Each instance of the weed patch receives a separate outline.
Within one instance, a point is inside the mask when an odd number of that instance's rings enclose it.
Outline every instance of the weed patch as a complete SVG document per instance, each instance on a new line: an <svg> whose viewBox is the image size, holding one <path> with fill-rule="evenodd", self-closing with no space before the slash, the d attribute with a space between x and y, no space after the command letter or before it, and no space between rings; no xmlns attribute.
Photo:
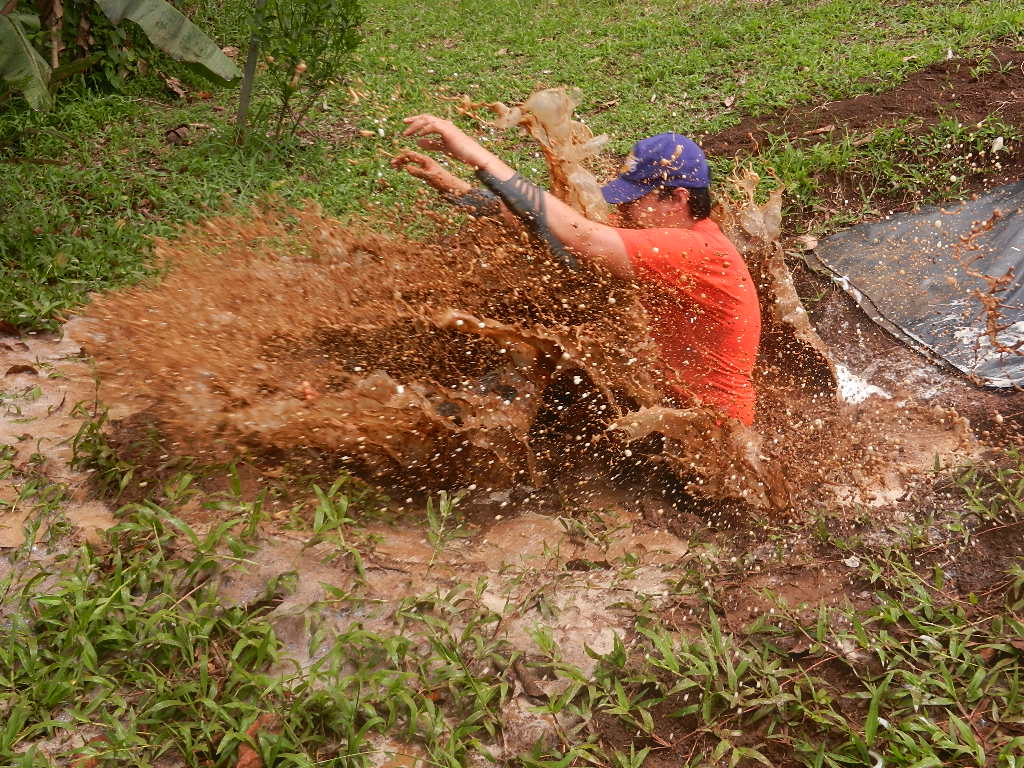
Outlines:
<svg viewBox="0 0 1024 768"><path fill-rule="evenodd" d="M858 604L799 606L766 592L763 612L741 627L730 624L721 585L729 572L754 566L708 546L689 567L666 571L679 604L691 606L684 631L664 613L639 600L628 604L631 619L606 652L592 651L593 673L567 662L545 623L560 620L555 602L539 612L531 649L511 644L502 628L529 607L517 601L495 611L484 580L397 600L387 626L368 629L357 620L334 630L328 618L343 605L361 610L360 584L307 609L308 662L296 666L278 634L276 608L297 582L284 573L248 600L225 604L217 584L258 555L267 518L261 505L224 496L218 522L197 529L177 512L192 497L185 491L122 508L121 521L97 544L77 543L60 519L67 496L62 486L12 467L7 457L0 473L20 487L19 500L32 509L29 542L6 555L12 568L0 573L0 683L5 705L0 752L6 764L49 766L52 760L95 758L98 765L235 765L243 749L253 749L267 765L371 765L383 749L453 768L479 757L527 766L695 766L721 761L734 766L840 766L878 762L900 766L1017 766L1023 748L1024 580L1019 551L991 564L985 591L961 581L956 569L1020 524L1024 466L1012 451L996 465L980 465L956 475L954 488L964 504L957 514L922 519L885 545L868 545L861 537L821 533L819 558L857 559L862 568L846 592ZM352 513L345 482L317 490L310 533L348 547L365 539L359 514ZM422 524L425 537L445 537L452 515L443 504ZM620 585L636 577L636 557L618 562ZM558 590L573 589L575 561L567 561ZM345 560L354 573L381 567ZM434 557L445 541L430 539ZM597 535L587 522L583 538ZM805 535L799 526L783 536Z"/></svg>
<svg viewBox="0 0 1024 768"><path fill-rule="evenodd" d="M586 27L576 24L584 10L578 3L537 6L442 2L423 8L391 0L366 5L365 41L356 54L352 78L323 94L294 141L242 150L234 146L226 116L235 113L235 94L223 89L201 100L197 81L182 99L171 101L159 76L135 78L121 95L106 95L65 87L55 112L38 114L10 109L0 114L0 204L7 213L0 227L0 304L3 320L25 329L55 328L60 316L85 302L91 292L131 284L153 273L149 242L220 207L225 198L243 206L272 192L292 203L311 197L336 216L405 205L412 183L386 166L403 115L438 108L438 95L467 93L475 100L524 98L536 83L575 85L585 92L584 113L593 130L612 134L614 150L624 153L635 139L667 128L705 136L727 127L748 114L760 114L789 105L889 89L909 73L954 51L959 57L980 54L989 43L1018 33L1024 17L1019 4L998 2L884 3L872 0L754 4L737 0L686 5L660 0L635 11L613 3L586 3ZM245 45L242 21L250 9L231 0L216 13L204 3L192 3L191 15L222 44ZM497 139L495 146L529 177L543 176L542 161L511 137ZM810 158L794 169L794 182L801 186L805 164L828 158ZM564 44L566 28L576 29L573 46Z"/></svg>

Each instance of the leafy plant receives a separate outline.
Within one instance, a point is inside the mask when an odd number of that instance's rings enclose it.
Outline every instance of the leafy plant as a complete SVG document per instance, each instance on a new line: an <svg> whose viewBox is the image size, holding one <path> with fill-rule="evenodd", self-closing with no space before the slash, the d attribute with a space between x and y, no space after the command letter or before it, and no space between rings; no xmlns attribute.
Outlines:
<svg viewBox="0 0 1024 768"><path fill-rule="evenodd" d="M48 87L51 70L47 63L33 46L29 38L29 30L39 29L39 17L33 14L6 12L0 12L0 77L12 89L20 90L29 104L35 109L48 109L53 103Z"/></svg>
<svg viewBox="0 0 1024 768"><path fill-rule="evenodd" d="M457 511L457 507L462 498L460 494L453 495L441 490L436 508L432 498L428 498L426 508L426 515L428 527L427 538L433 549L431 565L448 542L460 538L464 538L470 534L462 526L462 515Z"/></svg>
<svg viewBox="0 0 1024 768"><path fill-rule="evenodd" d="M361 39L356 29L363 19L359 0L268 0L257 3L253 18L253 30L242 89L243 95L238 117L240 136L244 135L247 120L248 100L256 73L258 59L262 56L266 66L264 77L276 102L272 105L264 104L257 114L257 118L269 117L273 122L273 135L279 139L286 130L294 133L318 98L346 71L350 55Z"/></svg>
<svg viewBox="0 0 1024 768"><path fill-rule="evenodd" d="M95 404L91 413L84 403L79 403L71 413L84 419L78 431L72 440L72 455L71 466L76 469L92 472L94 480L103 493L116 496L123 492L132 481L135 471L135 466L118 456L117 452L110 443L104 430L109 413Z"/></svg>
<svg viewBox="0 0 1024 768"><path fill-rule="evenodd" d="M139 25L153 44L174 58L197 66L200 72L227 81L233 80L240 74L235 65L206 34L193 24L171 5L163 0L95 0L109 20L116 25L127 19Z"/></svg>
<svg viewBox="0 0 1024 768"><path fill-rule="evenodd" d="M42 110L52 107L51 88L54 82L77 70L86 68L96 59L87 57L58 68L59 53L62 48L64 8L57 0L38 0L36 13L14 13L20 0L10 0L0 12L0 77L11 91L20 91L33 109ZM128 19L138 25L153 44L173 58L191 65L204 75L227 82L241 75L236 66L207 35L165 0L71 0L68 5L75 15L77 26L71 30L80 48L88 48L90 9L96 6L116 28ZM49 25L51 53L51 60L48 64L33 44L31 30L38 30L44 20ZM124 37L106 41L117 49Z"/></svg>

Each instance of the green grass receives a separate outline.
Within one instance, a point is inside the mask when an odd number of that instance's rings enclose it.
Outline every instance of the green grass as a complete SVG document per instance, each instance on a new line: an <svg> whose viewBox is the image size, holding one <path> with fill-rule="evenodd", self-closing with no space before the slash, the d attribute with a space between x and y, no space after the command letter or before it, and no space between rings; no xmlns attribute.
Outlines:
<svg viewBox="0 0 1024 768"><path fill-rule="evenodd" d="M0 319L27 329L53 328L60 314L81 304L90 292L132 283L149 273L152 236L165 236L228 202L244 205L271 192L292 202L312 197L337 216L360 214L373 204L386 210L409 203L413 183L389 170L381 150L392 151L402 115L424 110L447 111L441 96L466 93L475 99L520 100L537 85L578 85L586 96L580 112L596 131L612 134L614 151L624 152L637 137L670 128L699 135L777 107L889 88L909 72L945 56L947 49L968 56L1019 32L1024 23L1024 3L987 1L887 2L880 0L779 0L775 2L651 0L637 5L608 2L527 3L484 0L413 3L396 0L367 0L366 40L357 52L350 84L363 95L353 104L346 86L328 94L312 119L313 145L293 143L270 149L236 149L228 139L236 90L220 89L211 101L173 102L156 75L134 81L127 94L105 95L64 89L55 112L36 116L9 103L0 117L0 211ZM802 197L813 195L816 172L846 158L842 147L796 154L781 146L769 160ZM191 2L192 13L225 44L244 45L245 3L235 0ZM528 174L542 175L542 162L513 136L495 145ZM907 160L894 174L918 196L932 189L932 177L906 174ZM167 144L165 132L183 123L201 124L185 147ZM203 89L210 88L165 61L161 68ZM886 157L881 142L857 157ZM363 139L357 130L381 131L382 137Z"/></svg>
<svg viewBox="0 0 1024 768"><path fill-rule="evenodd" d="M17 484L19 504L33 507L27 543L11 556L14 569L0 583L0 696L4 716L0 731L0 760L7 766L50 766L37 740L84 733L90 742L83 747L64 744L60 757L95 756L102 765L152 765L163 757L188 766L234 766L247 730L261 714L274 714L277 723L256 739L266 765L366 765L373 750L369 735L391 732L422 743L436 765L459 767L479 736L493 738L497 708L509 692L505 682L474 678L466 666L501 652L497 642L474 643L494 620L480 611L460 591L416 600L400 607L401 632L387 637L364 632L356 625L338 637L323 637L310 669L270 675L271 666L280 661L281 646L266 616L283 584L269 583L266 595L243 606L226 609L217 599L216 578L252 553L259 508L227 497L220 508L227 518L201 536L169 510L149 501L121 509L122 522L106 534L104 546L69 547L60 509L67 497L64 489L39 477L19 475L5 452L0 476ZM441 690L454 701L467 701L467 717L451 729L434 702ZM451 628L455 620L463 626L460 636Z"/></svg>
<svg viewBox="0 0 1024 768"><path fill-rule="evenodd" d="M272 611L295 582L288 572L268 582L263 594L236 606L222 605L215 585L259 548L264 506L241 498L237 486L202 500L219 511L218 521L201 533L179 516L187 480L119 511L120 523L98 544L78 543L62 514L68 490L28 467L14 467L12 451L0 453L0 480L14 484L19 508L31 509L26 545L8 555L10 566L0 583L0 763L41 768L78 756L95 756L99 766L235 766L242 742L252 743L268 766L368 766L377 739L386 735L425 756L427 765L460 768L499 743L519 668L566 682L532 707L536 718L559 718L553 741L527 746L511 764L532 767L680 765L854 767L885 759L885 766L1019 768L1024 750L1024 568L1019 560L982 595L959 595L947 589L944 560L933 561L936 537L969 558L985 528L998 527L1009 535L1024 522L1024 458L1012 452L997 466L981 466L961 473L956 482L960 511L921 516L884 546L843 539L822 558L845 557L853 547L862 561L861 606L803 611L779 602L739 632L724 629L723 591L737 565L709 546L674 575L672 598L693 609L693 630L681 633L641 598L619 605L634 620L588 675L565 661L543 624L534 631L535 650L529 656L500 637L503 614L485 607L482 581L398 601L391 630L366 631L357 622L335 633L329 630L339 610L368 616L358 583L350 592L327 587L328 598L303 614L311 630L309 667L291 665L274 627ZM362 524L342 492L344 482L318 490L309 532L351 549ZM245 734L261 714L275 718L253 738ZM427 538L439 527L436 519L421 522ZM546 573L553 585L574 575ZM628 585L628 561L619 576Z"/></svg>
<svg viewBox="0 0 1024 768"><path fill-rule="evenodd" d="M892 86L909 72L954 50L961 55L980 50L988 40L1019 33L1024 7L1019 3L979 2L879 2L875 0L777 1L773 2L649 0L638 4L583 0L548 3L445 0L428 6L398 2L382 4L387 13L371 13L367 26L370 39L358 56L369 65L362 78L377 93L388 94L397 82L403 83L403 97L411 104L432 102L437 91L465 92L483 99L513 100L527 96L535 84L581 86L588 98L584 108L595 130L612 133L623 153L636 138L670 128L699 135L735 123L741 113L759 114L783 106L824 98L833 99ZM736 100L728 109L723 102L730 96Z"/></svg>
<svg viewBox="0 0 1024 768"><path fill-rule="evenodd" d="M787 137L770 137L759 154L745 159L763 176L763 186L772 187L781 180L786 186L790 214L797 214L814 227L827 232L913 204L937 204L965 196L973 183L996 171L1010 155L1009 148L1024 139L1024 128L990 117L976 124L963 124L947 116L925 131L913 131L906 125L877 129L863 136L846 135L830 141L803 145L796 144ZM715 162L721 174L730 172L729 160ZM993 142L1001 136L1005 148L992 153ZM832 183L840 178L844 184Z"/></svg>

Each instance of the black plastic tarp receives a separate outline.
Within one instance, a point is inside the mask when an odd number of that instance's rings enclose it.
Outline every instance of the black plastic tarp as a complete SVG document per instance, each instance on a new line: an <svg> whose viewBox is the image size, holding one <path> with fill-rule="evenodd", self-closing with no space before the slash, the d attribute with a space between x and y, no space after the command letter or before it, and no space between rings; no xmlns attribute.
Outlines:
<svg viewBox="0 0 1024 768"><path fill-rule="evenodd" d="M1003 186L982 197L862 224L824 239L809 260L813 266L826 269L875 322L912 347L933 358L940 358L986 387L1024 386L1024 203L1024 181Z"/></svg>

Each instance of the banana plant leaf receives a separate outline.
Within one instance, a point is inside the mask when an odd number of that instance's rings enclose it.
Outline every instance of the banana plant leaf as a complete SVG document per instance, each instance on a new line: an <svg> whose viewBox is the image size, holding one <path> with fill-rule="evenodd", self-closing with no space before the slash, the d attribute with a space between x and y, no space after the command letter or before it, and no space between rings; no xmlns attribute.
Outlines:
<svg viewBox="0 0 1024 768"><path fill-rule="evenodd" d="M238 68L209 37L172 6L163 0L95 0L109 20L116 25L127 19L139 25L153 44L174 58L194 65L204 72L227 82L241 76Z"/></svg>
<svg viewBox="0 0 1024 768"><path fill-rule="evenodd" d="M38 28L39 24L38 16L27 14L12 13L8 15L0 15L0 78L6 82L12 90L20 90L31 107L37 110L46 110L52 106L52 96L49 90L50 67L29 41L24 27Z"/></svg>

